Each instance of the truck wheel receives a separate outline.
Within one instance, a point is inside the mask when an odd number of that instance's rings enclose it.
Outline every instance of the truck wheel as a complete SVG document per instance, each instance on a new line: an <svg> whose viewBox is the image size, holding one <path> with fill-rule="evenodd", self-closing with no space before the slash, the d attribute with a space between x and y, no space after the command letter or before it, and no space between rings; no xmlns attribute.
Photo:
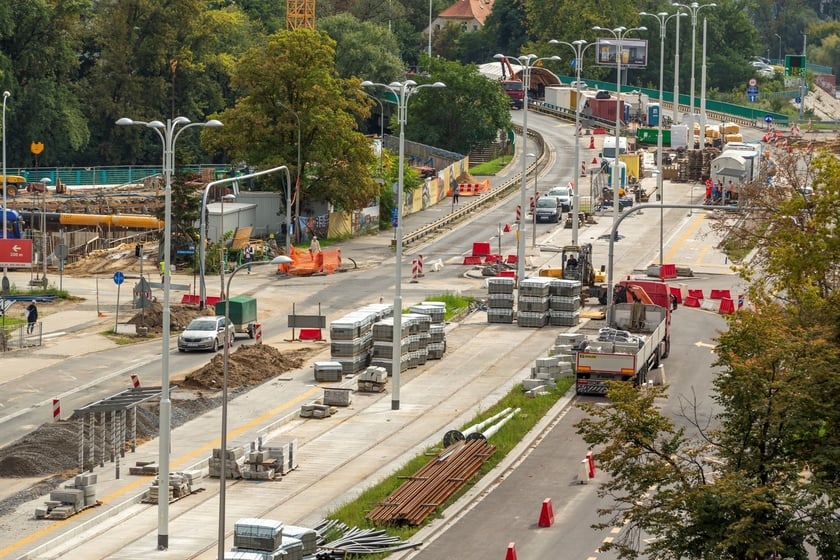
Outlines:
<svg viewBox="0 0 840 560"><path fill-rule="evenodd" d="M654 353L654 360L651 368L655 368L659 367L660 363L660 348L658 345Z"/></svg>
<svg viewBox="0 0 840 560"><path fill-rule="evenodd" d="M664 344L665 344L664 348L664 352L662 354L662 359L664 359L668 358L670 351L670 336L666 336Z"/></svg>
<svg viewBox="0 0 840 560"><path fill-rule="evenodd" d="M249 338L254 339L255 337L255 328L253 324L249 324L248 327L248 332Z"/></svg>

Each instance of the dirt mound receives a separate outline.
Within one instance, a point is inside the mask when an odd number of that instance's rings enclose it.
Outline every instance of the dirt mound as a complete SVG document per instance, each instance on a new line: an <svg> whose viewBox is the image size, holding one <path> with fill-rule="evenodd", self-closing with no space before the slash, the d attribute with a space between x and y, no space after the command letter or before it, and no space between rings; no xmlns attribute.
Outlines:
<svg viewBox="0 0 840 560"><path fill-rule="evenodd" d="M191 320L197 317L215 315L215 311L212 307L201 310L194 306L177 304L170 304L170 327L171 331L180 331L184 330ZM147 308L141 312L137 312L128 322L128 323L146 327L150 333L160 334L162 332L163 314L163 308L161 302L155 301Z"/></svg>
<svg viewBox="0 0 840 560"><path fill-rule="evenodd" d="M475 183L480 182L468 172L464 172L455 179L455 182L459 184L466 183Z"/></svg>
<svg viewBox="0 0 840 560"><path fill-rule="evenodd" d="M228 385L231 389L258 384L268 379L303 366L306 358L312 354L313 348L307 348L286 352L282 352L271 346L262 344L241 346L229 354L228 367ZM223 354L219 353L206 365L200 369L187 375L181 385L182 387L195 390L209 390L216 391L222 388L224 368Z"/></svg>

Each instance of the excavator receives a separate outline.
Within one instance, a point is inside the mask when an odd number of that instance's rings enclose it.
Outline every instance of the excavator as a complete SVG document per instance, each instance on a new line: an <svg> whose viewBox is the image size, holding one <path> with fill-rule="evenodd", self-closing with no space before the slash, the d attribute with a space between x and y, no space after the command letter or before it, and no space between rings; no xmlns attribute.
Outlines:
<svg viewBox="0 0 840 560"><path fill-rule="evenodd" d="M597 272L594 268L592 262L592 244L583 244L581 245L570 245L562 247L562 254L561 258L562 268L546 268L539 271L540 276L577 280L581 281L581 303L583 304L591 297L596 297L601 305L607 305L607 291L605 269L603 265Z"/></svg>
<svg viewBox="0 0 840 560"><path fill-rule="evenodd" d="M501 76L501 85L503 90L509 97L511 107L515 109L523 109L526 95L524 84L516 75L507 57L500 57L502 78Z"/></svg>

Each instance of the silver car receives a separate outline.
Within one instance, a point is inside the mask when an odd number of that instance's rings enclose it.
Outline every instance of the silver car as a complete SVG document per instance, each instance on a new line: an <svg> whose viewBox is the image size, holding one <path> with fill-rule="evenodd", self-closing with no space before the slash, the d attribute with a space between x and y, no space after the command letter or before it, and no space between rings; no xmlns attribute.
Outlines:
<svg viewBox="0 0 840 560"><path fill-rule="evenodd" d="M540 222L544 221L556 223L560 221L561 208L559 199L552 196L543 196L537 200L535 208L535 218L536 222Z"/></svg>
<svg viewBox="0 0 840 560"><path fill-rule="evenodd" d="M233 342L234 338L234 325L223 316L207 316L193 319L178 337L178 351L183 352L190 350L210 350L217 351L223 347L226 340Z"/></svg>

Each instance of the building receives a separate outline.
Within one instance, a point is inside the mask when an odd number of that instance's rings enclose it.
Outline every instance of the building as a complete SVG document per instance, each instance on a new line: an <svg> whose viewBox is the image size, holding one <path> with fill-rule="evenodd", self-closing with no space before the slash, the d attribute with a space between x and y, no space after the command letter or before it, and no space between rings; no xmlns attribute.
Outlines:
<svg viewBox="0 0 840 560"><path fill-rule="evenodd" d="M451 24L460 25L464 30L469 32L476 31L483 27L487 16L491 13L493 5L493 0L459 0L441 12L433 21L431 25L434 34L438 34L442 29ZM424 33L429 34L428 27Z"/></svg>

